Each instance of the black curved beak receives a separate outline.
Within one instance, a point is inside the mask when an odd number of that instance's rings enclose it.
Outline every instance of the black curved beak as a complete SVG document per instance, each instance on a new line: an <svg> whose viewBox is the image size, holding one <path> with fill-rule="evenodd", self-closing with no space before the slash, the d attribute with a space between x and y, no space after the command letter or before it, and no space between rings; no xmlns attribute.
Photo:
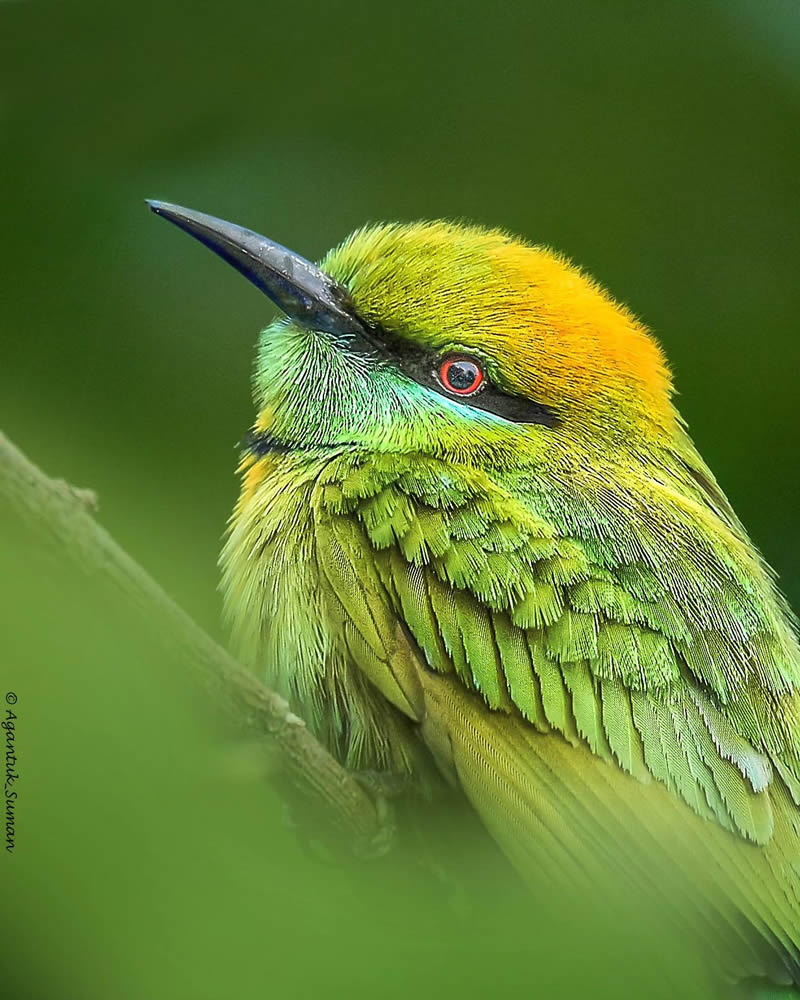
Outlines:
<svg viewBox="0 0 800 1000"><path fill-rule="evenodd" d="M231 265L265 293L287 316L304 326L346 337L364 338L369 335L364 325L352 311L346 289L308 260L280 245L250 230L203 213L160 201L146 200L154 213L168 220L198 240Z"/></svg>

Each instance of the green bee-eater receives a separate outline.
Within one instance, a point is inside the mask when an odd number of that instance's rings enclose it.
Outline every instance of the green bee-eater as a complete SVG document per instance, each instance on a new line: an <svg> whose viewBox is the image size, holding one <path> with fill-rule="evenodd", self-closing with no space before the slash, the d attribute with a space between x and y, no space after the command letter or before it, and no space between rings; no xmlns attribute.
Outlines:
<svg viewBox="0 0 800 1000"><path fill-rule="evenodd" d="M499 232L442 223L370 226L353 234L317 266L249 230L176 206L151 202L152 209L207 245L263 290L286 314L261 334L255 376L257 415L242 462L243 485L222 556L226 610L242 655L289 697L316 734L350 767L420 776L434 765L467 799L515 866L528 877L590 886L610 870L625 890L663 900L664 915L682 912L695 937L721 958L732 980L762 976L783 984L800 983L800 656L791 613L673 406L671 377L660 348L643 324L565 258Z"/></svg>

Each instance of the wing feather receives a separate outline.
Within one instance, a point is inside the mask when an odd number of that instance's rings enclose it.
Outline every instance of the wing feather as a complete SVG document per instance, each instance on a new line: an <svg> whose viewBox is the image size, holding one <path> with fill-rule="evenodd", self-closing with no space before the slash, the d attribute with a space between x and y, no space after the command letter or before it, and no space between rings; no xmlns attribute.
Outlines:
<svg viewBox="0 0 800 1000"><path fill-rule="evenodd" d="M612 783L634 778L642 785L660 785L677 808L680 801L722 836L768 848L769 865L782 882L780 906L768 889L759 894L753 918L786 947L800 946L800 815L800 702L795 691L800 674L800 657L789 627L769 602L758 604L759 593L771 594L757 559L729 532L716 549L678 520L673 538L664 536L646 509L639 512L641 529L605 538L622 507L589 530L579 520L558 523L554 500L529 491L524 502L474 469L454 469L432 459L372 455L368 461L351 456L329 466L316 492L317 539L327 577L362 643L353 655L371 679L383 661L388 625L375 602L402 622L428 670L480 701L491 719L511 719L525 740L564 738L565 752L589 751ZM491 786L504 784L504 752L485 734L474 752L488 755L492 765L477 785L456 766L460 779L491 827ZM735 867L746 874L752 870L746 854L733 853ZM506 793L525 797L511 771ZM432 748L448 745L426 736Z"/></svg>

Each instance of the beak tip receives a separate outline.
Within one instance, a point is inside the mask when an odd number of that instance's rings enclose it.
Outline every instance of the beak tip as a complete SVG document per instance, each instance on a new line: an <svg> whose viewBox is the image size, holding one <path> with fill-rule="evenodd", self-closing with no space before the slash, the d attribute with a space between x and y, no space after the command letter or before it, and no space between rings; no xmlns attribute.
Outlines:
<svg viewBox="0 0 800 1000"><path fill-rule="evenodd" d="M236 269L270 298L282 311L302 325L334 333L364 334L362 323L342 305L347 295L333 279L315 265L284 247L252 231L206 214L154 199L144 199L150 210L195 238Z"/></svg>
<svg viewBox="0 0 800 1000"><path fill-rule="evenodd" d="M155 215L165 215L171 206L167 203L159 200L146 198L145 203Z"/></svg>

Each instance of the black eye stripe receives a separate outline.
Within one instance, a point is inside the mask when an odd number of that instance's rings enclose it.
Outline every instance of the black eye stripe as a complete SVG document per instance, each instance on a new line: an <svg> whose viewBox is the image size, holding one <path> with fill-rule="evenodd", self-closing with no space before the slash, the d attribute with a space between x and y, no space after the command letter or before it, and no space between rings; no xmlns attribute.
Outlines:
<svg viewBox="0 0 800 1000"><path fill-rule="evenodd" d="M492 382L484 371L485 376L478 390L473 394L454 393L446 390L439 376L440 365L452 352L439 353L423 350L399 335L382 328L368 327L369 349L364 351L362 344L346 344L347 348L355 352L384 359L395 365L406 375L421 384L458 403L492 413L511 422L536 424L553 428L559 425L560 420L552 409L526 397L505 392Z"/></svg>
<svg viewBox="0 0 800 1000"><path fill-rule="evenodd" d="M489 384L484 391L473 397L465 398L463 403L494 414L512 422L536 424L551 428L558 427L560 420L553 410L546 406L527 398L505 393Z"/></svg>

